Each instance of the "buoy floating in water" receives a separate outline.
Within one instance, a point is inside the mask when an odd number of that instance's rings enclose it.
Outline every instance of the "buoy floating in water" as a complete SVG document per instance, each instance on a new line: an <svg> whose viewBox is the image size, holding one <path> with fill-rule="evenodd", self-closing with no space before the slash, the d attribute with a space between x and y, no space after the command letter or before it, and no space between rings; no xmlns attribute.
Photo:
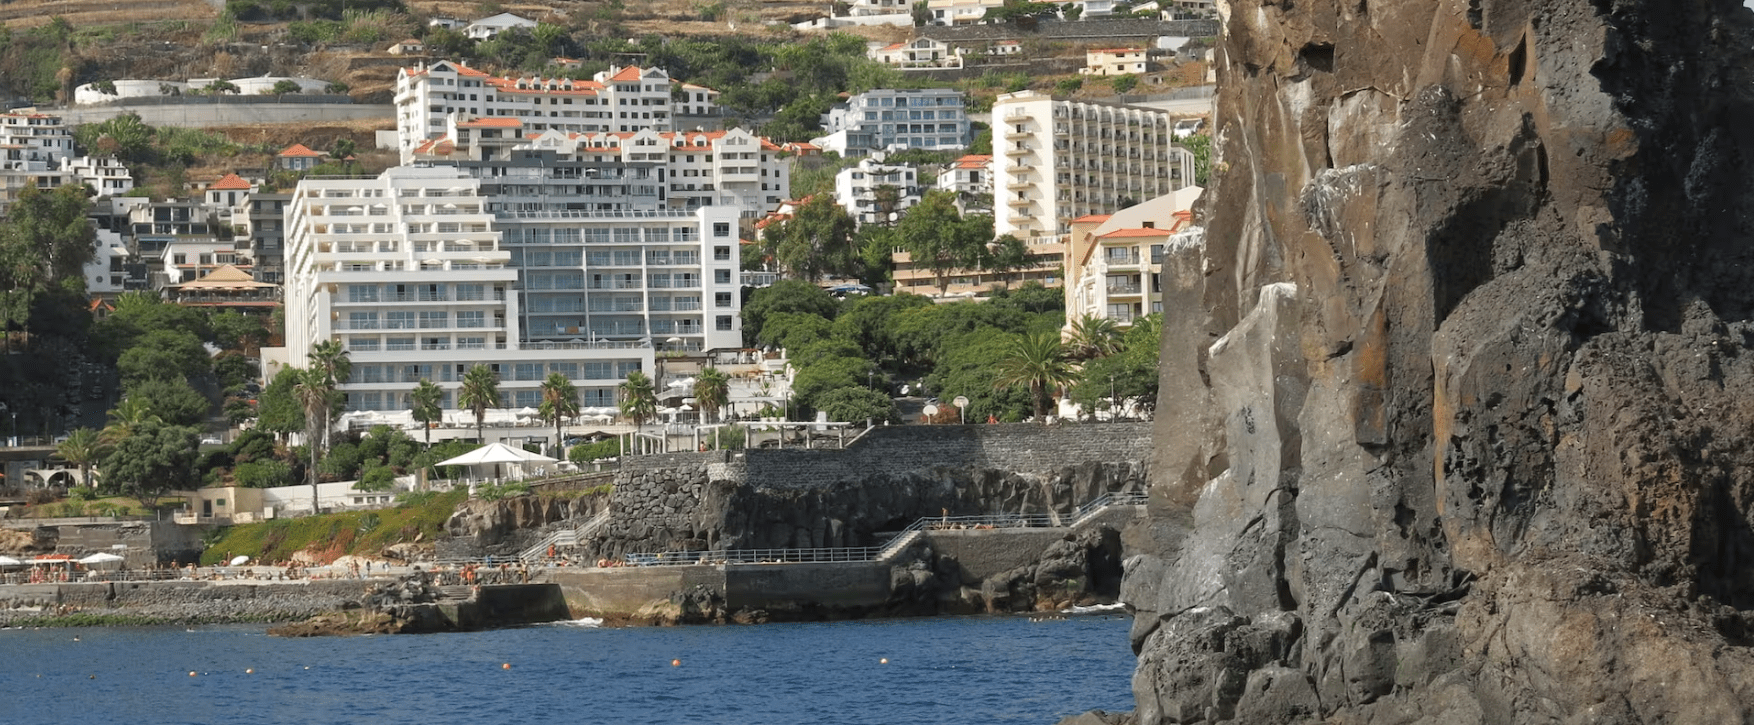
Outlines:
<svg viewBox="0 0 1754 725"><path fill-rule="evenodd" d="M673 659L671 663L672 667L679 667L681 663L679 659Z"/></svg>
<svg viewBox="0 0 1754 725"><path fill-rule="evenodd" d="M889 660L886 658L881 658L880 660L880 664L888 664Z"/></svg>
<svg viewBox="0 0 1754 725"><path fill-rule="evenodd" d="M253 674L254 671L253 668L248 668L250 669L246 669L246 674Z"/></svg>
<svg viewBox="0 0 1754 725"><path fill-rule="evenodd" d="M511 667L509 663L503 663L502 666L502 670L507 670L511 669Z"/></svg>
<svg viewBox="0 0 1754 725"><path fill-rule="evenodd" d="M198 672L194 671L189 671L188 676L192 677L196 677Z"/></svg>

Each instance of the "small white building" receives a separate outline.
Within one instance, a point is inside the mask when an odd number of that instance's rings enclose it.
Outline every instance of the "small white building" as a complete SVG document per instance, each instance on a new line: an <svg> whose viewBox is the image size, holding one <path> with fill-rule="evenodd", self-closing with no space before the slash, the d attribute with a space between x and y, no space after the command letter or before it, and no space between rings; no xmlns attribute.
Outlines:
<svg viewBox="0 0 1754 725"><path fill-rule="evenodd" d="M79 181L85 183L98 196L113 196L125 194L135 186L130 172L115 156L82 156L64 159L62 163L62 170Z"/></svg>
<svg viewBox="0 0 1754 725"><path fill-rule="evenodd" d="M387 52L393 55L420 55L424 54L425 48L422 41L415 39L407 39L393 43L388 47Z"/></svg>
<svg viewBox="0 0 1754 725"><path fill-rule="evenodd" d="M960 25L981 23L988 10L1002 7L1005 0L928 0L928 8L934 25Z"/></svg>
<svg viewBox="0 0 1754 725"><path fill-rule="evenodd" d="M962 60L959 50L946 43L927 37L920 37L910 41L888 44L870 43L867 52L867 57L877 62L900 69L934 68L962 68Z"/></svg>
<svg viewBox="0 0 1754 725"><path fill-rule="evenodd" d="M113 297L124 292L127 275L124 266L132 258L126 240L117 232L99 228L94 239L94 256L83 267L87 293L94 297Z"/></svg>
<svg viewBox="0 0 1754 725"><path fill-rule="evenodd" d="M509 13L502 13L477 20L465 27L462 32L468 37L475 40L485 40L493 38L502 32L516 28L522 28L532 30L537 27L538 22Z"/></svg>
<svg viewBox="0 0 1754 725"><path fill-rule="evenodd" d="M835 177L836 201L851 214L860 225L868 223L891 223L899 219L906 210L920 201L921 194L917 181L917 170L912 165L887 165L866 157L853 167L841 170Z"/></svg>
<svg viewBox="0 0 1754 725"><path fill-rule="evenodd" d="M936 188L956 194L958 209L966 213L970 208L990 211L993 191L992 176L992 155L966 155L955 160L936 178Z"/></svg>
<svg viewBox="0 0 1754 725"><path fill-rule="evenodd" d="M262 95L271 93L276 85L286 81L291 81L299 87L298 93L324 93L327 89L330 83L319 79L303 77L259 76L255 77L232 79L231 83L238 87L238 95Z"/></svg>
<svg viewBox="0 0 1754 725"><path fill-rule="evenodd" d="M1080 74L1098 76L1112 76L1132 74L1144 74L1147 70L1147 51L1143 48L1109 48L1087 50L1087 66L1080 70Z"/></svg>

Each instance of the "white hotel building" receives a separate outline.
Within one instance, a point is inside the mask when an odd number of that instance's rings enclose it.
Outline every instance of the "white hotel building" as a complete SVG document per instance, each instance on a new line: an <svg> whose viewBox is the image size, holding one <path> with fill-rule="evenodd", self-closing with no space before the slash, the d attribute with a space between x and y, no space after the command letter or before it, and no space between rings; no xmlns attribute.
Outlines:
<svg viewBox="0 0 1754 725"><path fill-rule="evenodd" d="M552 371L566 375L580 391L582 407L614 406L616 386L633 370L653 371L654 348L706 350L740 347L737 209L714 206L685 211L490 210L476 180L456 167L396 167L375 178L305 179L292 195L288 211L285 302L289 361L302 366L316 342L338 338L350 352L353 375L343 386L349 410L408 410L408 394L423 377L445 388L444 407L453 408L463 372L479 363L498 371L503 407L539 406L541 381Z"/></svg>
<svg viewBox="0 0 1754 725"><path fill-rule="evenodd" d="M1046 94L1026 91L1000 95L993 106L995 235L1013 234L1034 244L1049 243L1070 232L1070 220L1092 214L1107 214L1169 193L1194 183L1193 153L1173 143L1171 115L1163 111L1114 105L1054 100Z"/></svg>
<svg viewBox="0 0 1754 725"><path fill-rule="evenodd" d="M673 131L677 116L707 116L715 114L717 91L699 85L674 83L661 68L617 67L596 74L593 80L497 77L457 62L441 61L428 65L398 70L394 100L402 164L412 163L414 148L421 142L442 136L457 119L507 117L520 119L524 133L536 133L550 129L576 133L629 132L642 130Z"/></svg>

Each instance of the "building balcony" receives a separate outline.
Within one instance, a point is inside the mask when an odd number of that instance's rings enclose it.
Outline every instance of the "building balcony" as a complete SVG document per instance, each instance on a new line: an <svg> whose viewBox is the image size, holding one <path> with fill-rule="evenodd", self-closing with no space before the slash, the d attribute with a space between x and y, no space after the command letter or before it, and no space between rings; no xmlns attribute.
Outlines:
<svg viewBox="0 0 1754 725"><path fill-rule="evenodd" d="M1035 182L1028 178L1020 176L1012 176L1007 181L1006 188L1013 190L1027 189L1034 186Z"/></svg>
<svg viewBox="0 0 1754 725"><path fill-rule="evenodd" d="M1026 208L1033 204L1033 199L1026 197L1021 198L1011 198L1007 200L1007 205L1013 208Z"/></svg>
<svg viewBox="0 0 1754 725"><path fill-rule="evenodd" d="M1106 287L1106 294L1111 298L1116 297L1137 296L1141 294L1141 288L1137 285L1110 285Z"/></svg>
<svg viewBox="0 0 1754 725"><path fill-rule="evenodd" d="M1028 138L1034 135L1034 132L1023 130L1018 130L1013 126L1008 126L1004 134L1004 138L1008 140L1019 140Z"/></svg>

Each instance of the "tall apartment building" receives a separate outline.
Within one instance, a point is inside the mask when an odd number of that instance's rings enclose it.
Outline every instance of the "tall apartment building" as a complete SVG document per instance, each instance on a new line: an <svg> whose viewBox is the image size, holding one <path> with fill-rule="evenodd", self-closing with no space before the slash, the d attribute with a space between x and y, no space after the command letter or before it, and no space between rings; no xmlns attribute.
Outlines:
<svg viewBox="0 0 1754 725"><path fill-rule="evenodd" d="M993 108L994 141L995 233L1012 234L1032 243L1044 243L1070 232L1070 220L1092 214L1108 213L1177 190L1194 182L1193 153L1173 144L1172 119L1166 112L1114 105L1054 100L1045 94L1026 91L999 95Z"/></svg>
<svg viewBox="0 0 1754 725"><path fill-rule="evenodd" d="M859 225L870 223L895 223L907 209L920 202L922 198L916 168L910 165L886 165L868 158L851 167L840 171L835 175L835 197L837 203L851 214Z"/></svg>
<svg viewBox="0 0 1754 725"><path fill-rule="evenodd" d="M595 132L672 131L677 115L705 116L715 114L717 91L700 86L674 83L661 68L613 67L588 81L559 78L503 78L449 60L399 70L394 98L402 163L411 163L416 145L445 133L457 116L464 121L489 117L518 118L527 134L551 129L576 133Z"/></svg>
<svg viewBox="0 0 1754 725"><path fill-rule="evenodd" d="M445 136L419 144L412 155L416 162L457 164L481 181L491 209L644 210L687 211L706 206L733 206L745 217L760 217L778 206L789 188L790 165L779 158L780 147L740 129L706 132L567 133L550 129L527 139L520 134L521 122L507 117L456 123Z"/></svg>
<svg viewBox="0 0 1754 725"><path fill-rule="evenodd" d="M843 131L872 134L877 149L896 150L909 148L956 149L965 147L970 142L970 126L962 93L954 89L876 89L850 97L845 103L835 105L820 120L829 135Z"/></svg>
<svg viewBox="0 0 1754 725"><path fill-rule="evenodd" d="M301 366L317 342L338 338L351 353L353 375L343 386L349 410L407 410L409 393L421 378L445 388L445 406L452 409L463 372L478 363L498 372L503 407L538 406L542 379L557 371L575 383L584 406L615 405L615 388L631 370L653 370L654 348L705 350L740 346L737 210L715 206L686 211L490 209L480 181L458 167L396 167L373 179L304 179L293 192L288 211L285 300L288 359Z"/></svg>

